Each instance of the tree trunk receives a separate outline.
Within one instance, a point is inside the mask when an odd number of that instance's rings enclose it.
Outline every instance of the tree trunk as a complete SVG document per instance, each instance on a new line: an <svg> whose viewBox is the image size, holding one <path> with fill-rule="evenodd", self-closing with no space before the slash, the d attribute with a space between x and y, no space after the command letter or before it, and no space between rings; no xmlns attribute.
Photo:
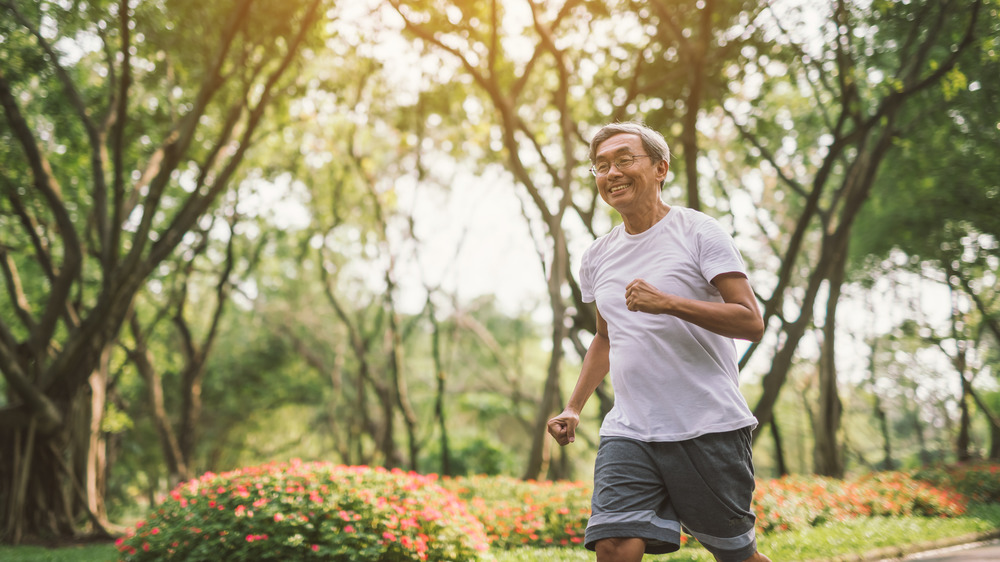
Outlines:
<svg viewBox="0 0 1000 562"><path fill-rule="evenodd" d="M438 423L440 456L440 470L442 475L453 476L451 461L450 445L447 427L445 401L447 376L441 352L441 327L436 316L436 310L429 293L427 301L428 316L432 324L432 355L436 376L437 385L434 412Z"/></svg>
<svg viewBox="0 0 1000 562"><path fill-rule="evenodd" d="M90 378L90 411L89 438L87 450L85 475L86 485L87 508L104 528L109 524L105 502L105 497L107 490L107 477L109 469L107 454L108 450L107 440L103 430L104 413L107 401L108 370L111 350L110 345L102 355L100 364Z"/></svg>
<svg viewBox="0 0 1000 562"><path fill-rule="evenodd" d="M921 466L929 466L933 460L932 456L927 447L926 438L924 434L924 429L919 417L919 409L915 407L907 413L912 417L912 425L917 441ZM904 395L903 400L902 408L905 412L908 408L909 404Z"/></svg>
<svg viewBox="0 0 1000 562"><path fill-rule="evenodd" d="M542 397L539 404L532 434L532 443L527 465L523 478L528 479L538 479L546 469L547 445L550 440L546 429L548 420L559 407L557 402L560 394L559 382L563 352L563 345L567 331L565 321L566 306L563 300L562 290L565 285L565 273L568 260L568 251L566 246L565 233L561 228L550 227L549 233L555 238L554 253L548 283L548 290L553 318L551 340L553 347Z"/></svg>
<svg viewBox="0 0 1000 562"><path fill-rule="evenodd" d="M955 447L957 460L961 463L967 462L972 459L973 455L971 451L971 417L969 405L969 386L964 374L960 372L961 382L961 395L959 399L960 415L960 419L957 437Z"/></svg>
<svg viewBox="0 0 1000 562"><path fill-rule="evenodd" d="M952 328L952 336L957 346L956 353L952 360L953 365L960 380L961 389L959 400L960 416L958 432L955 445L957 460L961 462L967 462L972 456L970 449L971 443L971 416L969 407L970 393L970 386L966 377L967 365L967 342L962 331L965 323L960 310L957 293L953 287L951 292L952 298L952 312L951 316Z"/></svg>
<svg viewBox="0 0 1000 562"><path fill-rule="evenodd" d="M888 417L878 394L876 373L877 371L877 352L879 341L878 337L873 339L870 345L869 380L873 397L873 411L874 415L878 421L883 440L883 460L879 468L890 471L895 469L895 464L892 453L891 434Z"/></svg>
<svg viewBox="0 0 1000 562"><path fill-rule="evenodd" d="M782 440L777 421L775 416L772 416L770 424L772 437L775 445L775 457L776 469L779 477L787 475L789 473L785 459Z"/></svg>
<svg viewBox="0 0 1000 562"><path fill-rule="evenodd" d="M818 475L843 478L844 466L838 436L841 426L842 404L840 400L837 384L837 371L835 358L836 350L835 342L837 306L843 282L846 263L847 251L846 246L832 267L832 273L829 277L829 291L820 360L818 381L819 393L818 419L814 427L814 472Z"/></svg>
<svg viewBox="0 0 1000 562"><path fill-rule="evenodd" d="M106 471L103 438L94 438L92 408L99 403L103 412L104 390L94 394L89 386L82 388L75 397L64 404L58 403L60 411L66 412L67 423L51 432L38 432L38 423L34 417L24 426L0 434L0 450L10 452L0 457L0 479L4 484L0 493L0 542L16 545L29 538L77 536L77 520L82 513L90 523L91 533L96 536L110 537L105 528L107 520L103 502ZM106 389L106 378L96 374L96 384ZM95 442L102 448L92 456L91 446Z"/></svg>
<svg viewBox="0 0 1000 562"><path fill-rule="evenodd" d="M993 462L1000 462L1000 425L992 424L990 426L990 447L988 459Z"/></svg>

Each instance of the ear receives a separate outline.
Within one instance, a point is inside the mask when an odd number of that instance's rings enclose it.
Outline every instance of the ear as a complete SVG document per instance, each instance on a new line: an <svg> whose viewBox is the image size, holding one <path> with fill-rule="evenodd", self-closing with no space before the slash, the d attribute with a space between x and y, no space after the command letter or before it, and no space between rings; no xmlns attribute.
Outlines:
<svg viewBox="0 0 1000 562"><path fill-rule="evenodd" d="M669 169L669 163L665 160L660 160L654 168L656 175L657 180L662 184L665 180Z"/></svg>

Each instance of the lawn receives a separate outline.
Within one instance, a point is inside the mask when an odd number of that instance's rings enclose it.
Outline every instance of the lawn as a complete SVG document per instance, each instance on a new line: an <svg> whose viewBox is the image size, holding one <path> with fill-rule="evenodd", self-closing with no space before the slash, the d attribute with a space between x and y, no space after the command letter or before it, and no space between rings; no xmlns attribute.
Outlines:
<svg viewBox="0 0 1000 562"><path fill-rule="evenodd" d="M858 555L878 549L895 548L901 551L917 546L931 547L949 539L968 538L1000 530L1000 504L973 505L964 516L949 519L918 517L876 517L833 523L801 530L775 533L761 538L759 547L775 561L794 561L831 559L853 554ZM116 559L117 551L112 544L49 549L35 546L9 547L0 546L0 560L15 562L108 562ZM581 547L566 548L525 548L502 551L491 551L487 560L498 562L585 562L594 560L594 555ZM675 554L645 557L651 561L692 562L711 562L712 557L701 548L686 548ZM920 537L918 544L914 545L914 537Z"/></svg>

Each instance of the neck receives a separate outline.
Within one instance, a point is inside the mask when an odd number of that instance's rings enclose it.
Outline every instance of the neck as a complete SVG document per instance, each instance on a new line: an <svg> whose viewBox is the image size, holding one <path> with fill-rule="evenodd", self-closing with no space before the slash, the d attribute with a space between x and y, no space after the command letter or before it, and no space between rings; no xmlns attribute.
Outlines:
<svg viewBox="0 0 1000 562"><path fill-rule="evenodd" d="M638 234L646 231L666 216L671 209L668 205L658 199L655 205L646 208L639 212L624 214L622 216L626 232L630 234Z"/></svg>

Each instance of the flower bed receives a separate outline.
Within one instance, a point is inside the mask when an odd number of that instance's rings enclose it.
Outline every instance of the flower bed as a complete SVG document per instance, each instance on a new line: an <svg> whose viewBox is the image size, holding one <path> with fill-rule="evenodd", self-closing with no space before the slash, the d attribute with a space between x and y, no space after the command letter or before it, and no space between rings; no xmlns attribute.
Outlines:
<svg viewBox="0 0 1000 562"><path fill-rule="evenodd" d="M218 475L208 474L178 487L136 530L117 544L123 560L249 560L420 561L472 561L489 548L581 546L590 510L591 485L578 482L534 482L505 477L439 478L377 468L337 466L332 464L294 462L253 467ZM759 533L772 533L870 516L902 516L953 517L964 513L967 496L979 501L1000 501L1000 466L972 465L912 473L877 473L847 481L811 476L793 476L757 482L754 505Z"/></svg>
<svg viewBox="0 0 1000 562"><path fill-rule="evenodd" d="M328 463L291 462L247 468L218 475L209 473L178 487L130 536L117 542L123 560L253 560L420 561L469 561L489 549L483 527L454 495L437 484L436 477L375 468L338 466Z"/></svg>
<svg viewBox="0 0 1000 562"><path fill-rule="evenodd" d="M871 474L856 480L846 481L814 476L791 476L758 482L754 502L758 530L763 533L815 526L828 521L836 521L869 516L898 516L913 515L935 517L952 517L963 514L966 500L958 493L934 487L924 482L917 481L900 472Z"/></svg>
<svg viewBox="0 0 1000 562"><path fill-rule="evenodd" d="M952 486L960 493L974 501L985 503L1000 503L1000 464L983 462L965 464L920 470L911 473L914 479L924 481L936 486Z"/></svg>
<svg viewBox="0 0 1000 562"><path fill-rule="evenodd" d="M468 504L470 512L483 523L492 546L503 549L521 546L566 546L582 544L587 521L590 515L591 486L578 482L547 482L523 481L508 477L475 476L466 478L447 478L442 480L442 485L455 493Z"/></svg>

